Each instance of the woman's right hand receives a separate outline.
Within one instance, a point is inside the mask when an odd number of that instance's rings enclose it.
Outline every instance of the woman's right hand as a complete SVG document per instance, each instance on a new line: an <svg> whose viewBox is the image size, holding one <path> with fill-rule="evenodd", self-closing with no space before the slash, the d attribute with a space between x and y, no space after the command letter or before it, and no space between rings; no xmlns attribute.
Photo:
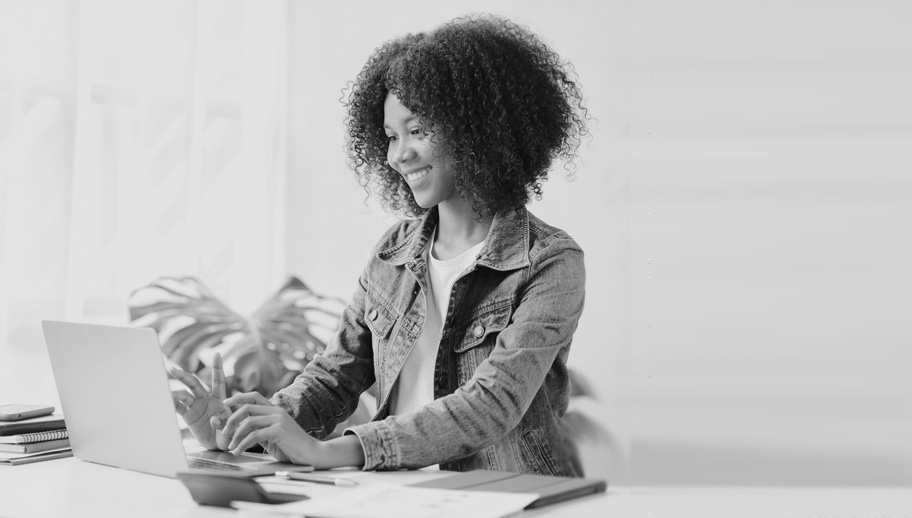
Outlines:
<svg viewBox="0 0 912 518"><path fill-rule="evenodd" d="M189 391L181 389L172 391L172 398L177 412L188 426L191 432L201 445L210 450L227 450L229 441L221 432L232 413L224 401L226 397L225 378L221 356L216 353L212 368L212 380L211 389L207 389L197 377L177 367L170 368L169 373L185 385Z"/></svg>

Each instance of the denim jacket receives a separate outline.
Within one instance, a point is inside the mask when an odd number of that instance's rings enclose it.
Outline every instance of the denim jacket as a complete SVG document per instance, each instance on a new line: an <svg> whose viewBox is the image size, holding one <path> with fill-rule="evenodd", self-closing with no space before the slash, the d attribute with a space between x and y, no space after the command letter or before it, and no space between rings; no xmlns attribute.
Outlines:
<svg viewBox="0 0 912 518"><path fill-rule="evenodd" d="M274 396L272 402L286 409L307 432L322 439L355 410L361 393L377 382L379 410L370 422L344 430L357 435L365 452L365 470L417 468L440 463L441 469L460 471L483 469L565 476L582 476L574 467L559 423L569 403L569 379L566 363L574 331L583 308L585 279L583 251L567 233L546 224L523 208L496 213L485 244L473 265L454 283L441 335L434 376L434 402L415 412L389 416L390 393L404 363L421 330L425 318L428 271L425 251L437 221L436 208L419 219L399 222L383 235L364 271L350 305L344 310L336 336L291 385Z"/></svg>

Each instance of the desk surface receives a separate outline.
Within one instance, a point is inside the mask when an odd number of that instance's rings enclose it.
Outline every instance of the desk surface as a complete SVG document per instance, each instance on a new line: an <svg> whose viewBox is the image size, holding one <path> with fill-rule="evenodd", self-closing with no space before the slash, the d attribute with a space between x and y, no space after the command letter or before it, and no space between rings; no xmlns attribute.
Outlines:
<svg viewBox="0 0 912 518"><path fill-rule="evenodd" d="M609 487L609 492L522 513L521 517L628 517L637 518L692 517L709 518L715 517L860 518L912 518L912 488L822 488L682 487L622 488ZM236 515L234 510L197 506L179 480L106 467L70 458L13 467L0 466L0 517L122 517L227 517ZM409 477L416 477L416 472L367 473L359 478L364 484L374 481L398 483Z"/></svg>

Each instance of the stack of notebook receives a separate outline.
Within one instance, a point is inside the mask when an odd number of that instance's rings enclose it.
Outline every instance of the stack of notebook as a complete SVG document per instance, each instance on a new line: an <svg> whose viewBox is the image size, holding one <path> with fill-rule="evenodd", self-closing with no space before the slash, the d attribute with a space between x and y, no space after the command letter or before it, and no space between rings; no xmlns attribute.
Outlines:
<svg viewBox="0 0 912 518"><path fill-rule="evenodd" d="M72 453L63 416L55 414L46 416L10 422L0 422L0 465L15 465L72 456Z"/></svg>

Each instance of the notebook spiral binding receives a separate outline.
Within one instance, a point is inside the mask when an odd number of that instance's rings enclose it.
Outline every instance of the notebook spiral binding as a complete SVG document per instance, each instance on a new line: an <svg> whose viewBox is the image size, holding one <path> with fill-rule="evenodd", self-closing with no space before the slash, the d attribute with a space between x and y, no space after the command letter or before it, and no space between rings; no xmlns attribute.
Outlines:
<svg viewBox="0 0 912 518"><path fill-rule="evenodd" d="M17 442L21 444L25 444L55 440L68 438L68 433L66 429L59 429L57 430L20 434L16 436Z"/></svg>

